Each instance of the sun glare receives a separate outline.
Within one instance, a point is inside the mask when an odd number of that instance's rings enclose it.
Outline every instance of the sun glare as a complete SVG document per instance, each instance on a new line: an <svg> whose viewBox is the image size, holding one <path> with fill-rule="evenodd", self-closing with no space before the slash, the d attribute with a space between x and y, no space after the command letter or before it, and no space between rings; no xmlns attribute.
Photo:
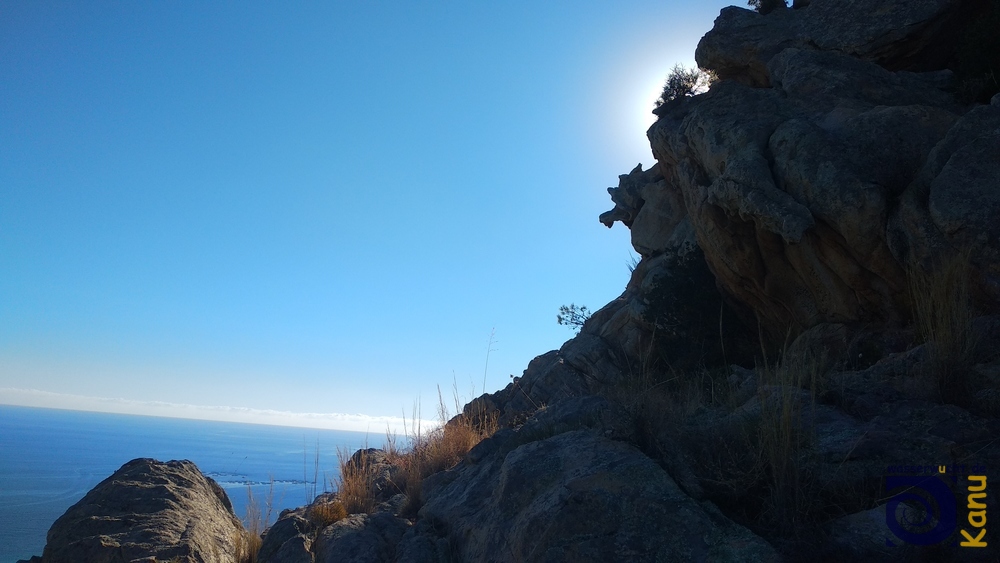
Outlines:
<svg viewBox="0 0 1000 563"><path fill-rule="evenodd" d="M606 114L616 121L608 128L614 132L618 152L621 158L642 163L645 169L652 165L652 157L645 132L657 120L652 111L662 91L665 80L674 62L668 55L653 64L647 60L618 69L613 80L614 89L608 93L609 102L606 107L614 108ZM683 65L693 66L693 61L680 61ZM670 62L665 67L664 61Z"/></svg>

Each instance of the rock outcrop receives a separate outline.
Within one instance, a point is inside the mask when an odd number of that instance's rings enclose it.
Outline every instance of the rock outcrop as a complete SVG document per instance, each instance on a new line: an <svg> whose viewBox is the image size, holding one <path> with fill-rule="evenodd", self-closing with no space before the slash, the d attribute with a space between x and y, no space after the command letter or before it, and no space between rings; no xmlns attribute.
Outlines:
<svg viewBox="0 0 1000 563"><path fill-rule="evenodd" d="M709 503L701 503L687 495L661 467L634 446L620 440L630 431L622 425L625 417L603 398L568 399L544 410L516 430L501 432L476 446L463 464L428 481L423 488L428 501L418 514L448 531L453 555L459 561L569 561L590 562L619 561L770 561L779 558L773 548L755 534L730 520Z"/></svg>
<svg viewBox="0 0 1000 563"><path fill-rule="evenodd" d="M316 542L316 562L321 563L338 563L344 561L360 563L377 563L396 560L396 548L410 525L408 521L386 512L377 512L373 514L355 514L334 523L321 531Z"/></svg>
<svg viewBox="0 0 1000 563"><path fill-rule="evenodd" d="M224 490L189 461L171 461L163 463L150 459L136 459L125 464L110 477L99 484L55 522L49 531L41 561L45 563L109 563L143 561L172 561L192 563L232 563L245 533Z"/></svg>
<svg viewBox="0 0 1000 563"><path fill-rule="evenodd" d="M658 166L649 171L635 170L611 191L616 208L601 218L608 225L618 219L632 228L633 246L646 258L678 252L694 238L725 299L745 308L743 318L777 342L822 323L906 324L912 317L907 271L918 266L928 270L945 255L968 255L977 305L994 313L1000 298L998 200L1000 114L994 105L971 107L957 103L951 71L944 68L970 15L980 10L984 2L899 1L837 2L820 0L798 10L780 10L766 16L735 7L726 7L695 53L700 66L717 73L719 81L704 95L679 99L658 108L659 120L647 131Z"/></svg>
<svg viewBox="0 0 1000 563"><path fill-rule="evenodd" d="M765 16L739 7L724 8L711 31L701 41L696 52L698 66L716 71L720 79L734 79L756 86L770 86L768 61L785 49L806 49L840 53L893 70L923 71L936 70L946 66L954 54L962 27L987 5L989 1L957 2L945 0L915 0L907 2L884 0L820 0L803 6L804 10L779 10Z"/></svg>

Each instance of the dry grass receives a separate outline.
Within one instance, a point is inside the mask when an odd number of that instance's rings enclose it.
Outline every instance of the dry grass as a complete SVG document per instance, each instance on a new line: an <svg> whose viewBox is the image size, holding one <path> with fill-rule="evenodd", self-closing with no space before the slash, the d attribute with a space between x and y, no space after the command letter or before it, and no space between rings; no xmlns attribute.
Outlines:
<svg viewBox="0 0 1000 563"><path fill-rule="evenodd" d="M964 378L972 364L975 347L972 326L974 315L969 286L970 255L966 252L946 255L935 262L929 271L916 264L910 266L907 274L915 324L917 329L927 346L930 373L926 374L937 388L942 398L952 400L964 396L966 383Z"/></svg>
<svg viewBox="0 0 1000 563"><path fill-rule="evenodd" d="M470 449L497 430L497 418L495 414L480 413L476 416L458 415L452 419L439 389L438 418L440 425L426 432L421 426L420 407L419 402L414 405L411 425L405 431L408 444L402 447L398 445L396 436L388 431L384 448L389 463L399 468L393 480L393 485L407 496L407 503L403 510L403 514L414 514L422 504L421 485L424 478L435 473L451 468L460 462ZM351 456L345 451L337 451L340 464L340 475L336 484L337 496L347 513L369 513L375 508L374 481L376 474L374 466L365 454L359 455L360 463L349 463ZM455 394L455 411L460 410L457 388Z"/></svg>
<svg viewBox="0 0 1000 563"><path fill-rule="evenodd" d="M396 450L394 440L390 440L387 449L394 460L402 469L397 486L407 494L407 504L402 511L406 514L415 514L422 504L421 485L425 477L450 468L459 463L474 446L497 431L497 413L473 413L471 417L463 413L452 419L438 387L439 398L437 412L440 425L425 434L419 424L419 404L415 406L413 415L414 425L408 433L409 448L405 451ZM458 393L453 385L456 412L460 411Z"/></svg>
<svg viewBox="0 0 1000 563"><path fill-rule="evenodd" d="M673 371L669 369L669 376L661 373L660 364L655 353L655 328L654 333L645 344L646 353L639 358L630 358L628 354L622 354L626 362L627 373L618 386L612 389L610 398L622 406L636 424L645 424L650 411L656 411L668 397L672 405L671 412L683 410L678 406L682 403L688 406L694 405L701 402L701 394L690 385L683 385L683 391L679 394L676 383L681 381Z"/></svg>
<svg viewBox="0 0 1000 563"><path fill-rule="evenodd" d="M308 479L307 468L307 449L305 443L303 445L303 482L305 489L306 500L310 502L317 497L318 491L320 458L319 445L318 439L317 441L313 463L313 477L311 481Z"/></svg>
<svg viewBox="0 0 1000 563"><path fill-rule="evenodd" d="M240 530L236 535L234 539L235 551L235 561L239 563L256 563L261 546L263 541L260 535L244 530Z"/></svg>
<svg viewBox="0 0 1000 563"><path fill-rule="evenodd" d="M272 515L274 485L273 478L270 483L269 490L263 506L253 494L251 486L247 486L248 501L244 521L245 530L241 530L234 539L236 561L240 563L256 563L258 553L262 544L262 535Z"/></svg>
<svg viewBox="0 0 1000 563"><path fill-rule="evenodd" d="M348 450L338 448L337 453L340 470L336 485L338 500L348 514L365 513L371 513L375 506L374 489L375 467L365 450L361 450L358 456L358 462L351 462L352 457Z"/></svg>
<svg viewBox="0 0 1000 563"><path fill-rule="evenodd" d="M308 518L318 529L322 529L348 516L348 511L344 504L339 500L324 502L320 501L310 505L308 512Z"/></svg>
<svg viewBox="0 0 1000 563"><path fill-rule="evenodd" d="M800 530L814 507L816 499L806 469L808 462L803 455L810 442L815 442L815 429L804 420L804 408L814 408L825 362L825 357L812 355L804 357L784 357L779 365L758 368L758 398L760 402L759 437L760 466L767 477L770 499L763 515L782 533Z"/></svg>
<svg viewBox="0 0 1000 563"><path fill-rule="evenodd" d="M822 354L795 358L786 353L781 362L772 364L766 360L752 373L744 372L745 377L755 377L757 382L743 381L728 369L714 370L704 369L681 373L653 364L649 356L638 360L612 396L632 418L640 447L655 455L662 450L664 455L675 455L670 448L658 442L682 444L699 468L699 481L721 502L748 508L743 515L748 523L780 535L790 535L807 528L818 512L818 490L811 476L809 449L816 437L806 412L815 407L817 394L824 384L825 358ZM711 431L699 428L703 421Z"/></svg>

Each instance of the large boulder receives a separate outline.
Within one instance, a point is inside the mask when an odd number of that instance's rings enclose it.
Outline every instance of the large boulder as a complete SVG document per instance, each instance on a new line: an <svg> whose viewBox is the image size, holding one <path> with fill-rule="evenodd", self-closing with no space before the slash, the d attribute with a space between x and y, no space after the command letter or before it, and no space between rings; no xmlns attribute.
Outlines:
<svg viewBox="0 0 1000 563"><path fill-rule="evenodd" d="M373 514L354 514L336 522L322 530L317 537L315 548L316 561L320 563L381 563L395 560L396 547L409 527L409 522L388 512L377 512Z"/></svg>
<svg viewBox="0 0 1000 563"><path fill-rule="evenodd" d="M304 516L308 511L308 507L291 511L283 511L279 518L267 531L257 555L257 562L262 563L313 563L315 559L312 551L312 547L316 533L316 525Z"/></svg>
<svg viewBox="0 0 1000 563"><path fill-rule="evenodd" d="M956 252L967 254L970 258L977 301L987 304L1000 302L1000 226L996 219L1000 214L1000 140L1000 105L977 106L961 117L934 148L912 182L901 196L898 210L890 219L888 227L890 247L897 260L932 264L937 255Z"/></svg>
<svg viewBox="0 0 1000 563"><path fill-rule="evenodd" d="M915 2L817 0L801 10L779 10L766 16L738 8L725 8L698 48L698 62L722 78L705 94L671 101L655 110L660 117L647 133L658 165L647 171L636 168L611 190L615 208L600 217L607 226L619 220L631 228L633 246L647 263L687 252L694 239L726 302L752 328L777 345L821 323L906 324L912 317L908 273L917 265L930 270L946 256L967 256L978 308L990 312L1000 303L1000 233L996 225L1000 179L1000 108L994 105L964 106L953 95L949 71L909 72L942 67L936 52L954 47L954 29L983 3L930 0ZM651 301L643 289L657 272L640 264L647 277L626 290L625 302ZM643 327L634 305L627 325Z"/></svg>
<svg viewBox="0 0 1000 563"><path fill-rule="evenodd" d="M46 563L124 563L138 561L176 561L180 563L232 563L240 545L245 544L246 534L224 490L189 461L160 462L152 459L135 459L125 464L111 476L96 486L54 523L48 533L42 559Z"/></svg>
<svg viewBox="0 0 1000 563"><path fill-rule="evenodd" d="M425 505L418 513L422 520L434 523L437 534L448 536L455 559L466 561L777 561L781 558L766 542L721 514L715 506L690 498L659 465L634 447L620 440L612 405L594 397L565 400L542 411L516 431L503 431L474 448L465 462L424 482Z"/></svg>

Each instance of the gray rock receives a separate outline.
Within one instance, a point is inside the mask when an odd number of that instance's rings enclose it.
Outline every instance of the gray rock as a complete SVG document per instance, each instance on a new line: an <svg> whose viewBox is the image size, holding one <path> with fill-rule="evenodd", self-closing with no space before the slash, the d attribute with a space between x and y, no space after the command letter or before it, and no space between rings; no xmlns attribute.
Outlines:
<svg viewBox="0 0 1000 563"><path fill-rule="evenodd" d="M234 561L238 541L245 532L224 490L189 461L171 461L163 463L150 459L136 459L125 464L110 477L99 484L55 522L49 531L42 559L47 563L108 563L158 559L192 563L228 563Z"/></svg>
<svg viewBox="0 0 1000 563"><path fill-rule="evenodd" d="M405 520L384 512L372 514L355 514L334 523L321 531L315 542L316 562L321 563L381 563L395 560L396 548L409 527L409 523Z"/></svg>
<svg viewBox="0 0 1000 563"><path fill-rule="evenodd" d="M632 229L633 246L647 261L674 251L693 235L726 301L775 343L820 323L901 323L910 317L905 270L911 259L924 262L943 252L971 251L976 299L1000 302L1000 238L996 220L1000 157L993 148L1000 142L1000 114L994 106L980 106L967 113L943 88L950 80L950 72L889 71L944 38L938 28L957 16L951 3L935 0L907 3L879 0L873 3L817 1L806 9L781 11L765 16L737 8L726 8L698 51L715 53L702 66L744 74L741 80L721 80L706 93L659 107L657 121L647 132L658 165L648 171L634 170L611 190L615 208L600 217L606 225L620 219ZM626 334L641 322L619 310L615 331ZM622 300L634 310L639 289L630 284ZM872 12L879 17L856 18L848 14ZM643 336L628 334L628 341L640 342Z"/></svg>
<svg viewBox="0 0 1000 563"><path fill-rule="evenodd" d="M577 430L521 445L508 452L502 447L477 464L457 466L429 492L419 516L437 522L446 529L458 561L691 561L714 560L739 561L776 561L781 559L766 542L727 519L709 505L703 505L684 494L663 470L634 447L598 436L589 431Z"/></svg>
<svg viewBox="0 0 1000 563"><path fill-rule="evenodd" d="M395 563L450 563L456 560L452 557L450 544L445 531L428 519L424 519L419 521L406 532L397 547Z"/></svg>
<svg viewBox="0 0 1000 563"><path fill-rule="evenodd" d="M311 549L313 538L315 534L314 526L304 517L296 513L284 514L268 529L258 553L257 560L261 563L312 563L314 559Z"/></svg>
<svg viewBox="0 0 1000 563"><path fill-rule="evenodd" d="M590 383L587 376L570 365L565 356L558 351L551 351L533 359L521 377L512 378L511 383L498 392L480 397L472 401L464 407L463 413L474 420L478 417L484 416L497 415L499 426L503 427L517 425L540 408L568 398L583 396L589 394Z"/></svg>
<svg viewBox="0 0 1000 563"><path fill-rule="evenodd" d="M887 545L887 540L891 541L892 535L886 524L886 506L882 505L875 508L841 517L829 523L827 527L831 545L825 550L831 555L835 554L844 560L877 560L891 562L901 562L915 559L915 551L912 547L903 545ZM916 522L922 521L924 513L905 505L901 505L908 513L902 516Z"/></svg>
<svg viewBox="0 0 1000 563"><path fill-rule="evenodd" d="M890 217L887 227L889 247L897 261L905 262L911 261L926 265L932 264L939 255L967 252L971 260L973 288L979 301L1000 301L1000 227L995 219L1000 211L1000 157L995 149L1000 140L1000 108L992 106L977 106L959 119L930 153L915 178L901 197L897 211Z"/></svg>
<svg viewBox="0 0 1000 563"><path fill-rule="evenodd" d="M872 509L851 514L831 521L825 528L830 539L820 554L825 560L852 561L884 561L890 563L901 563L913 561L930 561L957 560L973 562L990 562L995 560L997 550L988 545L986 549L963 549L953 545L945 549L909 545L894 536L888 529L886 516L887 506L883 504ZM899 522L931 522L924 526L913 526L917 530L928 530L938 521L933 514L928 515L925 508L900 503L896 506L897 514L889 516ZM962 516L958 525L962 526Z"/></svg>
<svg viewBox="0 0 1000 563"><path fill-rule="evenodd" d="M392 464L385 451L375 448L359 449L353 454L346 464L347 468L358 468L367 467L366 472L370 477L375 503L385 502L401 492L395 483L401 468Z"/></svg>
<svg viewBox="0 0 1000 563"><path fill-rule="evenodd" d="M788 48L813 49L839 52L895 70L932 70L943 65L952 53L954 38L950 35L954 22L968 16L961 8L963 3L943 0L917 0L905 2L890 0L816 0L803 10L779 10L766 16L738 7L723 8L711 31L702 38L694 55L699 67L715 70L721 79L734 78L756 86L767 86L771 83L767 64L773 56Z"/></svg>

